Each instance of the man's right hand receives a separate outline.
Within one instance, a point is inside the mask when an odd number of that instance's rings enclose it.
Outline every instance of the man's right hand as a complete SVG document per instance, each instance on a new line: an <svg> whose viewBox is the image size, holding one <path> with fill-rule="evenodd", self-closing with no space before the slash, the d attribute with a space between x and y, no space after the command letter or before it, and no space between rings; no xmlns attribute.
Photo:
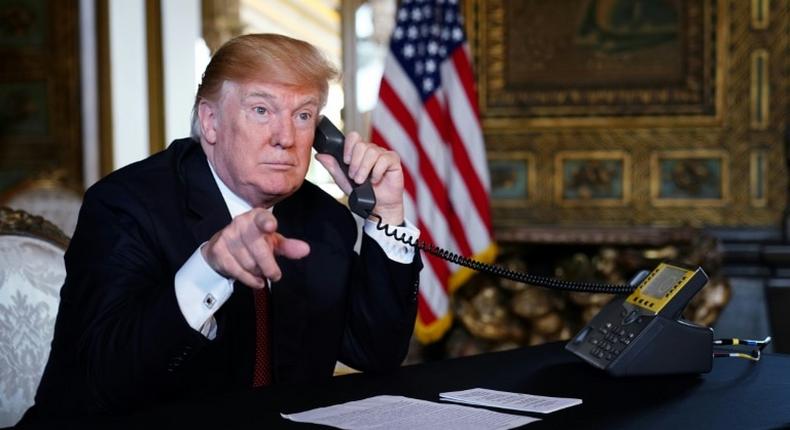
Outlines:
<svg viewBox="0 0 790 430"><path fill-rule="evenodd" d="M268 209L255 208L234 218L230 224L215 234L201 249L203 257L212 269L223 276L234 279L254 288L263 288L267 278L272 281L278 281L282 274L275 260L276 255L284 256L293 259L301 259L310 253L309 245L304 241L286 238L277 232L277 220Z"/></svg>

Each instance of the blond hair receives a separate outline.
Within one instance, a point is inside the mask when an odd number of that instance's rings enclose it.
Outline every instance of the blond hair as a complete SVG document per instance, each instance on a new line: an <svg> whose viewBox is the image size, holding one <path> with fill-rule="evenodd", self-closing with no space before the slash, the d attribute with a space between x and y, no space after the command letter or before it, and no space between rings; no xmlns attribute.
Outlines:
<svg viewBox="0 0 790 430"><path fill-rule="evenodd" d="M306 42L277 34L247 34L232 39L224 44L212 57L202 77L202 81L198 88L192 112L191 134L193 139L200 140L201 132L197 111L201 100L218 101L223 84L227 81L242 83L256 79L278 84L292 85L301 87L312 86L318 90L320 107L325 105L327 98L329 81L338 79L338 71L322 54L317 48Z"/></svg>

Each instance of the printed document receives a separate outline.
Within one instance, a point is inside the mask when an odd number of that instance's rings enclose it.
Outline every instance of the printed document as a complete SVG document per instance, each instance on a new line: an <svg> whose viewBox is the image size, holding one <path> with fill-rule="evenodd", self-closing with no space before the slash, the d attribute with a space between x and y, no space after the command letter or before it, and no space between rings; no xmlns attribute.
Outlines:
<svg viewBox="0 0 790 430"><path fill-rule="evenodd" d="M440 398L443 400L472 405L493 407L520 411L525 412L550 413L569 407L581 404L582 399L572 398L550 397L518 393L506 392L480 388L452 392L440 393Z"/></svg>
<svg viewBox="0 0 790 430"><path fill-rule="evenodd" d="M516 415L457 405L445 404L399 396L383 395L369 398L292 414L281 414L284 418L294 421L326 425L349 430L365 430L382 429L390 430L481 429L511 429L539 420L538 418Z"/></svg>

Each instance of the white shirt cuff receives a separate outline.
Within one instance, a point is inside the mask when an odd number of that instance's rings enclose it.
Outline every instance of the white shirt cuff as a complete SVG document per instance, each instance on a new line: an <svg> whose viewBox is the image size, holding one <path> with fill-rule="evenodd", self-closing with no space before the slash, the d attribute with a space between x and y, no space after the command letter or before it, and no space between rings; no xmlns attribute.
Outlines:
<svg viewBox="0 0 790 430"><path fill-rule="evenodd" d="M216 325L213 315L227 300L233 291L233 279L225 278L213 270L204 259L201 252L202 244L182 266L175 275L175 291L178 304L181 311L190 327L200 332L209 339L213 339L216 334Z"/></svg>
<svg viewBox="0 0 790 430"><path fill-rule="evenodd" d="M413 262L415 251L414 247L385 234L383 230L377 229L377 222L370 220L366 220L363 229L366 234L379 244L389 259L404 264L409 264ZM419 238L420 234L419 229L407 220L405 220L405 226L388 226L389 232L396 231L398 237L404 236L407 240L410 236L415 241Z"/></svg>

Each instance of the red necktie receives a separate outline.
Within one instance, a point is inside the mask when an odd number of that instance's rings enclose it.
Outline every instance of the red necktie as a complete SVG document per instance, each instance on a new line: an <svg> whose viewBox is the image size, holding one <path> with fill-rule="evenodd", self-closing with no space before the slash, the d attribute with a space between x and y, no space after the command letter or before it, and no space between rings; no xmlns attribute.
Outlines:
<svg viewBox="0 0 790 430"><path fill-rule="evenodd" d="M253 387L257 387L271 384L272 380L271 367L269 337L269 288L267 284L264 288L253 290L255 309L256 331L256 346L253 379Z"/></svg>

